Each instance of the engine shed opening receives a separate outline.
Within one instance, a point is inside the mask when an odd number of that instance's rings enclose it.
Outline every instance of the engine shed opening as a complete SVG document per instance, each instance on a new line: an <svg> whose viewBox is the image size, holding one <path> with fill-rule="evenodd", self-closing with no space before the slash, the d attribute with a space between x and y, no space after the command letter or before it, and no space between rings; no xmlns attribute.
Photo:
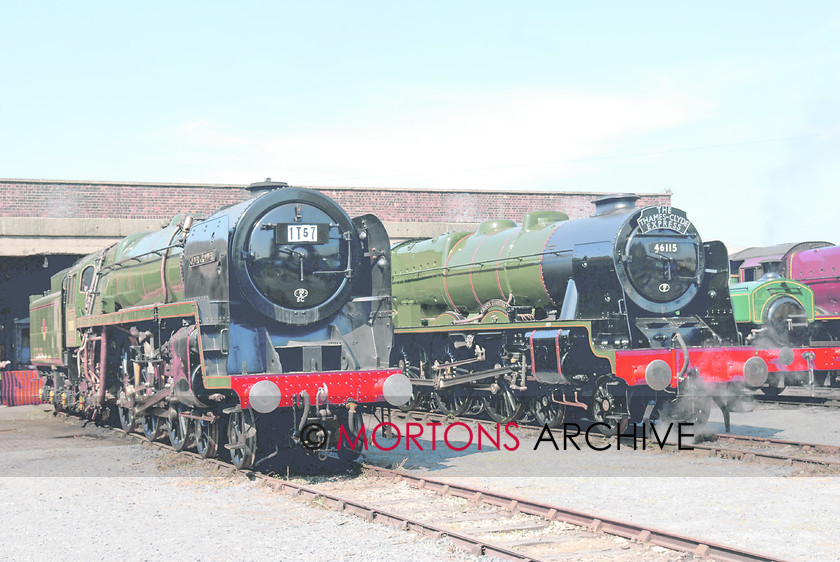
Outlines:
<svg viewBox="0 0 840 562"><path fill-rule="evenodd" d="M53 254L51 255L16 256L0 256L0 362L12 361L7 370L28 369L30 329L37 331L39 327L30 327L28 320L29 310L28 295L49 289L51 276L70 266L82 256L74 254Z"/></svg>

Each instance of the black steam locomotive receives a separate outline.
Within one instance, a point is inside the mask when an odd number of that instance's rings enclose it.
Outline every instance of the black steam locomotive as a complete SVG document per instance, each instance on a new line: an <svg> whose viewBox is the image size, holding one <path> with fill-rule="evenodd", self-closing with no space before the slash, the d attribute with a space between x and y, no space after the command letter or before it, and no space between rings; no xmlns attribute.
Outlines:
<svg viewBox="0 0 840 562"><path fill-rule="evenodd" d="M471 409L484 409L497 422L508 423L530 410L538 422L556 426L564 420L567 408L574 408L588 419L616 428L670 410L672 417L701 423L707 419L713 398L729 394L732 385L760 386L767 378L768 366L753 348L740 346L728 289L728 255L722 242L704 242L684 211L667 206L635 208L635 196L608 196L595 201L595 214L588 219L570 220L564 213L548 211L529 212L520 226L508 220L484 221L475 232L458 232L424 240L406 242L392 248L396 331L392 362L414 378L416 392L408 406L417 406L425 397L418 389L425 388L434 408L454 416Z"/></svg>
<svg viewBox="0 0 840 562"><path fill-rule="evenodd" d="M360 426L360 408L378 402L405 403L412 390L409 382L398 370L387 367L392 343L389 239L380 221L370 214L352 219L333 201L317 192L270 181L250 185L251 197L200 221L178 216L166 230L131 236L53 276L51 291L30 298L31 362L39 366L46 380L42 396L59 408L104 421L112 418L128 432L140 426L150 441L167 434L176 451L194 444L201 456L215 456L223 444L237 468L247 468L285 448L315 443L322 459L334 451L342 428L352 438ZM343 447L342 455L353 456L352 448Z"/></svg>

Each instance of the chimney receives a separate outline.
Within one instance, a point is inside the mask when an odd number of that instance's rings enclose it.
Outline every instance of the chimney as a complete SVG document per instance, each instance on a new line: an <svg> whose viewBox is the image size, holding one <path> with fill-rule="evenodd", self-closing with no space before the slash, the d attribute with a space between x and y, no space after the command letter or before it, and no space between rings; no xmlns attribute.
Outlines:
<svg viewBox="0 0 840 562"><path fill-rule="evenodd" d="M258 197L270 191L277 189L288 187L288 184L284 182L275 182L271 181L271 178L266 178L266 181L253 183L245 188L247 190L251 193L251 198Z"/></svg>
<svg viewBox="0 0 840 562"><path fill-rule="evenodd" d="M635 208L635 202L640 198L638 195L626 194L617 194L601 197L593 201L596 208L595 212L593 216L595 217L613 213L626 211Z"/></svg>

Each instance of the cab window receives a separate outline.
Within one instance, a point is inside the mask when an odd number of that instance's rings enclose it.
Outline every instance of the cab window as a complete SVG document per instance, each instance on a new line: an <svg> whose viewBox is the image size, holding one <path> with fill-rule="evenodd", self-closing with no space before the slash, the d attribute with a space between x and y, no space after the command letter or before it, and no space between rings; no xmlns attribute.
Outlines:
<svg viewBox="0 0 840 562"><path fill-rule="evenodd" d="M94 268L92 265L85 268L82 273L80 282L79 291L85 293L91 289L93 280L94 272Z"/></svg>

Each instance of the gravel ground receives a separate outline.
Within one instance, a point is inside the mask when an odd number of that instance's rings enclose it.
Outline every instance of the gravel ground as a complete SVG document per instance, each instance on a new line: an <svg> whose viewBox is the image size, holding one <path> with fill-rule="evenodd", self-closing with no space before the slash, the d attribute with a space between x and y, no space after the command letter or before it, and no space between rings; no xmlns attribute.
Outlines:
<svg viewBox="0 0 840 562"><path fill-rule="evenodd" d="M40 407L0 408L0 489L0 519L3 531L0 541L0 560L80 559L85 560L192 560L269 559L292 560L480 560L452 547L448 540L435 542L404 532L298 502L245 479L222 477L202 463L131 443L107 431L55 420ZM52 476L8 476L25 472L27 465L42 473L50 469ZM114 468L106 475L93 464L106 462Z"/></svg>
<svg viewBox="0 0 840 562"><path fill-rule="evenodd" d="M404 469L436 478L498 491L603 516L656 527L785 558L808 560L840 560L840 534L835 530L840 511L840 477L803 475L797 469L690 455L626 451L554 451L550 445L533 452L536 435L521 435L522 445L518 451L452 451L440 446L433 452L428 441L421 441L425 451L406 451L403 445L388 453L371 448L366 454L366 461L385 466L402 465ZM840 409L818 408L797 409L758 405L753 413L732 413L732 433L840 445ZM714 412L706 431L724 431L720 412Z"/></svg>
<svg viewBox="0 0 840 562"><path fill-rule="evenodd" d="M26 559L72 555L93 558L161 559L176 556L211 559L236 558L391 559L474 559L446 543L436 544L413 535L305 505L246 481L224 479L202 464L124 441L104 430L56 421L38 407L0 408L0 482L0 518L4 523L4 538L0 543L0 559ZM450 479L609 517L658 527L786 558L840 560L840 535L834 529L840 507L840 478L799 476L792 469L685 455L635 452L554 451L548 444L533 452L535 434L521 435L522 447L516 451L430 449L428 440L419 440L426 450L367 451L366 459L378 465L396 465L437 478ZM840 444L840 411L820 408L792 409L761 405L752 413L733 413L733 433L771 436L782 439ZM714 412L708 429L722 431L720 414ZM87 520L69 513L92 515Z"/></svg>
<svg viewBox="0 0 840 562"><path fill-rule="evenodd" d="M840 408L818 407L798 407L756 403L753 412L731 413L731 434L748 435L803 442L836 445L840 446ZM725 432L721 413L715 409L707 427L712 431L720 433Z"/></svg>
<svg viewBox="0 0 840 562"><path fill-rule="evenodd" d="M159 560L183 559L206 560L432 560L471 560L475 559L453 548L448 541L435 542L379 525L365 523L357 518L301 504L246 481L217 478L166 478L132 477L104 478L18 477L0 479L0 510L4 530L0 548L0 558L7 560L36 560L72 558L83 560Z"/></svg>

